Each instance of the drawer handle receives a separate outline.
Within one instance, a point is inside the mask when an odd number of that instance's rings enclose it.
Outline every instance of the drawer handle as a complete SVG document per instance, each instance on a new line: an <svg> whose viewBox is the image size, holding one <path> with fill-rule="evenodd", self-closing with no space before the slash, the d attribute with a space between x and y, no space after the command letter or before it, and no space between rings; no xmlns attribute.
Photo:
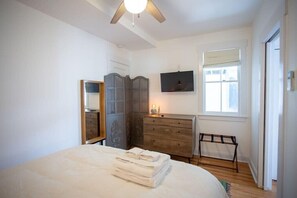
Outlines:
<svg viewBox="0 0 297 198"><path fill-rule="evenodd" d="M180 133L180 131L177 131L177 133Z"/></svg>
<svg viewBox="0 0 297 198"><path fill-rule="evenodd" d="M153 132L155 129L156 128L153 128Z"/></svg>
<svg viewBox="0 0 297 198"><path fill-rule="evenodd" d="M151 140L152 143L156 142L154 141L156 140Z"/></svg>
<svg viewBox="0 0 297 198"><path fill-rule="evenodd" d="M155 122L155 120L152 121Z"/></svg>
<svg viewBox="0 0 297 198"><path fill-rule="evenodd" d="M179 142L177 145L180 146Z"/></svg>
<svg viewBox="0 0 297 198"><path fill-rule="evenodd" d="M180 122L177 123L180 124Z"/></svg>

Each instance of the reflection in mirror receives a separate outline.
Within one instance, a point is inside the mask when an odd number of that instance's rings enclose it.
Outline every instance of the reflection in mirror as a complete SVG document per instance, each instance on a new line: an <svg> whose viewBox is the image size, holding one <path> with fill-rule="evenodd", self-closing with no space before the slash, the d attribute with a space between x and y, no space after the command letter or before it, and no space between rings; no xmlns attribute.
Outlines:
<svg viewBox="0 0 297 198"><path fill-rule="evenodd" d="M99 87L99 83L89 82L85 82L84 85L85 103L84 101L85 110L88 111L95 111L100 112L100 105L99 107L100 102L99 91L100 93Z"/></svg>
<svg viewBox="0 0 297 198"><path fill-rule="evenodd" d="M81 80L81 103L82 137L82 144L89 143L95 143L101 141L105 139L105 126L104 91L104 86L103 82L95 81L87 81Z"/></svg>

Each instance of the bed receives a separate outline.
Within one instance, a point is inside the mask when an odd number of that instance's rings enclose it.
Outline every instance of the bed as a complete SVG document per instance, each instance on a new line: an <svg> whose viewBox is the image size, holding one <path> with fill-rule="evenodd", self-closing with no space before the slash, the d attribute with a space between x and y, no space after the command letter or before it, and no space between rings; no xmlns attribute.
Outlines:
<svg viewBox="0 0 297 198"><path fill-rule="evenodd" d="M16 167L0 171L0 198L35 197L41 198L52 197L56 198L61 197L66 198L85 197L83 198L103 197L111 198L114 197L127 197L131 198L136 197L168 197L173 198L202 197L213 198L228 197L224 189L220 183L215 177L205 170L199 167L179 161L170 160L171 168L168 174L157 188L151 188L139 185L116 177L111 174L113 160L119 154L125 152L125 150L104 146L95 145L82 145L77 147L61 151Z"/></svg>

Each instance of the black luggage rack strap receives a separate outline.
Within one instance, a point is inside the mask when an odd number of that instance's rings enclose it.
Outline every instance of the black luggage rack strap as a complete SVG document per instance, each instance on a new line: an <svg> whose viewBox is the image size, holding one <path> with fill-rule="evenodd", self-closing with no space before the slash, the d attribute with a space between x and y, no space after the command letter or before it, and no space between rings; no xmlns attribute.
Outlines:
<svg viewBox="0 0 297 198"><path fill-rule="evenodd" d="M237 171L238 173L239 171L238 167L237 154L237 150L238 144L236 140L236 136L225 135L211 134L204 133L200 133L199 138L199 152L200 158L203 157L201 153L201 142L208 142L213 143L226 144L233 145L235 146L234 151L234 155L232 161L234 163L235 161L236 167L237 168L223 167L225 168L229 168ZM231 161L232 160L227 160L227 161ZM226 159L221 159L224 160ZM220 165L215 165L218 166Z"/></svg>

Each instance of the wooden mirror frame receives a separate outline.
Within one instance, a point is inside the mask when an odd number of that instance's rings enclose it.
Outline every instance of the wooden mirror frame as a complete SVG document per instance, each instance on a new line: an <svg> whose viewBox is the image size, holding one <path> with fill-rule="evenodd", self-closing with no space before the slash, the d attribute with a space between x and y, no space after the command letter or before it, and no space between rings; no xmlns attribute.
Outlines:
<svg viewBox="0 0 297 198"><path fill-rule="evenodd" d="M81 80L80 82L80 86L81 106L81 134L82 144L91 144L99 142L105 139L106 137L105 117L105 93L104 82L100 81L85 80ZM86 139L86 118L85 105L84 107L85 101L85 96L84 98L85 90L85 85L84 87L85 82L98 83L99 85L99 93L100 117L100 126L99 133L100 131L100 136L93 138L89 140Z"/></svg>

